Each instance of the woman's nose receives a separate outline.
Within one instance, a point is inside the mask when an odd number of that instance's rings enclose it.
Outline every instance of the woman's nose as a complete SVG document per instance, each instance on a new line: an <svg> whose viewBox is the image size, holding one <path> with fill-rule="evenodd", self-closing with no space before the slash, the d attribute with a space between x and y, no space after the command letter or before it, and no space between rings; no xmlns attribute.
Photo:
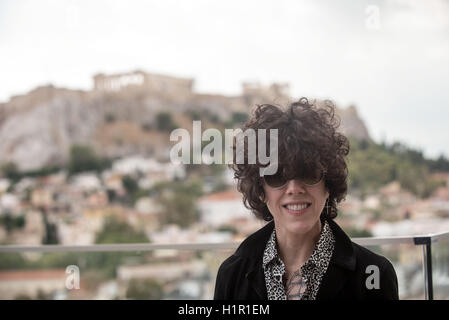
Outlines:
<svg viewBox="0 0 449 320"><path fill-rule="evenodd" d="M300 180L296 179L292 179L287 182L287 187L286 191L288 194L303 193L305 192L305 187Z"/></svg>

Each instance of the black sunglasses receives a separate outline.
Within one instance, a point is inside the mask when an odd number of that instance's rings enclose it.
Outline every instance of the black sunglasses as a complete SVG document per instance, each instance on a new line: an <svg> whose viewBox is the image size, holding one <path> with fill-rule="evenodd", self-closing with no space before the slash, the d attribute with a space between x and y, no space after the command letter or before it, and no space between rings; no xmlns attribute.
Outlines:
<svg viewBox="0 0 449 320"><path fill-rule="evenodd" d="M318 184L324 178L326 171L320 168L314 168L316 169L309 170L302 175L298 177L293 177L289 178L284 175L284 170L280 169L273 175L266 175L262 178L268 186L275 189L279 189L284 187L288 182L290 180L297 179L301 181L304 185L309 186L313 186Z"/></svg>

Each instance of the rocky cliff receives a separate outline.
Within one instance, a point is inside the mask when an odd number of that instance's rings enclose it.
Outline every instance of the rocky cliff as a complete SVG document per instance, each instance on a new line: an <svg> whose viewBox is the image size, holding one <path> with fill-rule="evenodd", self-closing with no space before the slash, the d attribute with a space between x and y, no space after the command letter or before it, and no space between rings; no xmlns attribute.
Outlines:
<svg viewBox="0 0 449 320"><path fill-rule="evenodd" d="M233 112L248 112L255 103L291 101L286 92L286 85L273 85L267 88L256 85L244 84L242 95L233 97L214 95L197 94L191 89L194 80L152 75L139 71L126 75L126 81L115 74L110 80L106 75L96 76L96 81L101 80L92 91L84 91L56 88L50 85L37 88L24 95L12 97L7 103L0 104L0 163L14 162L20 170L35 170L47 165L63 164L67 161L70 148L73 144L91 145L98 153L111 158L136 153L142 153L162 158L168 156L169 134L155 130L155 117L158 112L165 111L173 113L176 123L188 125L184 112L189 110L212 114L222 121L229 120ZM369 134L363 122L358 116L354 106L345 109L337 108L342 121L342 131L349 135L364 139L369 139Z"/></svg>

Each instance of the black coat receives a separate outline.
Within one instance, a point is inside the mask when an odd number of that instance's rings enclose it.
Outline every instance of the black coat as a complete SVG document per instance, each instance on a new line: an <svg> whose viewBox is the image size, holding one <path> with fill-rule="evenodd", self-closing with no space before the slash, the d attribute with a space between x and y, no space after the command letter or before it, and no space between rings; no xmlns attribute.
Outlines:
<svg viewBox="0 0 449 320"><path fill-rule="evenodd" d="M398 300L398 286L396 273L391 263L384 257L376 254L353 242L333 220L328 220L335 239L334 251L327 270L323 277L316 299L321 300L358 300L381 299ZM214 299L257 300L267 300L267 295L264 274L262 264L263 253L267 242L274 228L274 224L272 220L265 226L244 240L234 254L225 260L219 268L216 280ZM376 265L379 269L379 288L367 289L366 280L374 273L366 268L370 265Z"/></svg>

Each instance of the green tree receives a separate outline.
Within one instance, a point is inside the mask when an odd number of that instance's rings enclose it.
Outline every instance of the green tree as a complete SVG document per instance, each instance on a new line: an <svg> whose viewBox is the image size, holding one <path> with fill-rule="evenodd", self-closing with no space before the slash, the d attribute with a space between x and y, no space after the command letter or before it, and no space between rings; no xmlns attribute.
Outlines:
<svg viewBox="0 0 449 320"><path fill-rule="evenodd" d="M22 254L23 253L15 252L4 252L0 253L0 270L17 269L23 269L27 267L27 261Z"/></svg>
<svg viewBox="0 0 449 320"><path fill-rule="evenodd" d="M61 167L56 165L54 166L45 166L35 170L26 171L20 174L24 177L26 176L29 177L43 177L57 172L61 170Z"/></svg>
<svg viewBox="0 0 449 320"><path fill-rule="evenodd" d="M108 111L105 115L105 119L106 123L112 123L116 121L116 117L113 113L109 112Z"/></svg>
<svg viewBox="0 0 449 320"><path fill-rule="evenodd" d="M182 227L187 227L198 221L199 215L199 211L196 205L197 200L202 194L202 186L200 182L196 181L180 181L176 182L166 182L156 185L151 192L156 195L156 201L162 206L163 210L161 221L162 224L176 224Z"/></svg>
<svg viewBox="0 0 449 320"><path fill-rule="evenodd" d="M128 194L132 194L136 192L138 189L138 184L136 180L137 179L135 179L129 175L125 175L122 179L123 186Z"/></svg>
<svg viewBox="0 0 449 320"><path fill-rule="evenodd" d="M346 228L345 231L351 238L354 237L371 237L373 236L371 232L369 230L354 228Z"/></svg>
<svg viewBox="0 0 449 320"><path fill-rule="evenodd" d="M46 209L42 208L41 211L42 216L45 228L45 233L42 240L42 244L46 245L49 244L58 244L59 242L57 226L55 223L48 222L47 213Z"/></svg>
<svg viewBox="0 0 449 320"><path fill-rule="evenodd" d="M199 111L195 110L190 110L186 111L186 114L190 117L192 121L195 120L201 120L201 113Z"/></svg>
<svg viewBox="0 0 449 320"><path fill-rule="evenodd" d="M229 232L233 235L239 234L238 233L238 231L234 226L230 225L224 225L220 226L217 230L217 231L224 232Z"/></svg>
<svg viewBox="0 0 449 320"><path fill-rule="evenodd" d="M159 203L163 206L164 210L161 220L162 224L176 224L183 228L185 228L198 221L199 215L198 209L196 208L195 203L192 197L187 194L178 194L174 195L166 196L160 198Z"/></svg>
<svg viewBox="0 0 449 320"><path fill-rule="evenodd" d="M163 131L171 131L178 127L177 126L173 121L171 113L167 112L161 112L156 115L156 125L158 130Z"/></svg>
<svg viewBox="0 0 449 320"><path fill-rule="evenodd" d="M4 226L7 232L10 232L15 229L19 229L24 227L25 223L25 219L23 215L22 215L15 217L11 214L7 212L1 216L0 219L0 224Z"/></svg>
<svg viewBox="0 0 449 320"><path fill-rule="evenodd" d="M430 169L435 172L442 171L448 172L449 170L449 160L442 154L435 160L431 160L430 163Z"/></svg>
<svg viewBox="0 0 449 320"><path fill-rule="evenodd" d="M128 286L126 293L126 298L130 299L145 300L159 300L163 298L163 289L159 282L153 279L146 279L142 280L136 279L131 279Z"/></svg>
<svg viewBox="0 0 449 320"><path fill-rule="evenodd" d="M106 218L102 229L96 234L95 243L100 244L129 243L148 243L149 239L143 231L136 230L127 223L118 219L118 217L111 215ZM142 255L131 252L93 252L87 254L84 259L85 262L88 268L95 268L100 269L107 278L115 278L117 267L119 266L129 259L140 261L142 261L144 257Z"/></svg>
<svg viewBox="0 0 449 320"><path fill-rule="evenodd" d="M111 163L109 160L101 158L97 156L92 148L88 146L82 145L72 145L70 152L70 158L68 166L69 173L73 174L86 171L101 171L106 168L110 167Z"/></svg>
<svg viewBox="0 0 449 320"><path fill-rule="evenodd" d="M21 177L21 175L16 164L12 162L7 162L0 167L0 171L3 176L13 181L13 182L17 182Z"/></svg>
<svg viewBox="0 0 449 320"><path fill-rule="evenodd" d="M247 113L237 112L233 112L231 116L231 120L233 124L241 124L245 123L248 119L248 115Z"/></svg>
<svg viewBox="0 0 449 320"><path fill-rule="evenodd" d="M433 161L425 159L421 151L410 149L405 145L397 142L390 145L382 144L377 144L373 142L361 141L351 137L350 141L351 147L351 151L348 157L349 177L348 177L350 188L359 190L361 194L374 192L379 188L388 183L396 180L400 182L401 187L411 192L420 197L428 197L440 184L432 179L430 174L435 166Z"/></svg>
<svg viewBox="0 0 449 320"><path fill-rule="evenodd" d="M143 231L137 231L131 226L127 223L119 220L116 216L112 215L106 218L102 229L96 234L95 243L99 244L126 243L144 243L149 242L148 238Z"/></svg>

